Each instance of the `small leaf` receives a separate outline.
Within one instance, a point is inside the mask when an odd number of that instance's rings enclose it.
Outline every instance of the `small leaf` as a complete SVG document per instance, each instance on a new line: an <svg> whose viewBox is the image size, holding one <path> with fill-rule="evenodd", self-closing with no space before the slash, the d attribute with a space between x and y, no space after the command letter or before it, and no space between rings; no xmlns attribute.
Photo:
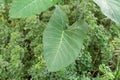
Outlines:
<svg viewBox="0 0 120 80"><path fill-rule="evenodd" d="M120 25L120 0L94 0L94 1L101 9L104 15L105 15L109 18L115 22Z"/></svg>
<svg viewBox="0 0 120 80"><path fill-rule="evenodd" d="M31 16L37 14L42 13L40 12L44 11L55 4L56 3L50 0L14 0L12 6L11 10L10 11L10 17L13 18L23 18Z"/></svg>
<svg viewBox="0 0 120 80"><path fill-rule="evenodd" d="M80 52L80 50L82 47L84 38L86 37L87 27L88 26L84 23L85 22L79 21L75 23L71 26L66 29L66 24L68 24L68 20L66 14L57 6L55 11L50 20L45 31L44 32L43 36L44 52L44 57L46 61L47 66L49 71L54 72L52 71L57 71L67 66L73 62L74 62L74 61L78 56Z"/></svg>

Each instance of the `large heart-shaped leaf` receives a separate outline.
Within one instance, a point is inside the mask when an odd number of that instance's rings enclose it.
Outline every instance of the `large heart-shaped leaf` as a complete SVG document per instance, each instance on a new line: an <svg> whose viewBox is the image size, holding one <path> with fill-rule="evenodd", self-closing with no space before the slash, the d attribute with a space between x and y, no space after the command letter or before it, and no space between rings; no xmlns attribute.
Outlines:
<svg viewBox="0 0 120 80"><path fill-rule="evenodd" d="M44 57L46 61L47 66L49 71L57 71L67 66L73 62L78 56L80 52L81 47L82 49L83 40L86 36L87 28L87 24L81 21L79 21L73 24L72 26L68 27L67 26L68 20L66 14L58 7L56 7L56 9L49 22L43 36L44 52Z"/></svg>
<svg viewBox="0 0 120 80"><path fill-rule="evenodd" d="M10 13L10 17L13 18L22 18L30 16L41 13L43 11L44 11L55 4L55 2L51 0L13 0L12 9L11 7ZM58 1L59 0L55 1L58 2Z"/></svg>
<svg viewBox="0 0 120 80"><path fill-rule="evenodd" d="M104 14L105 15L109 18L115 22L120 25L120 0L94 0L94 1L101 9Z"/></svg>

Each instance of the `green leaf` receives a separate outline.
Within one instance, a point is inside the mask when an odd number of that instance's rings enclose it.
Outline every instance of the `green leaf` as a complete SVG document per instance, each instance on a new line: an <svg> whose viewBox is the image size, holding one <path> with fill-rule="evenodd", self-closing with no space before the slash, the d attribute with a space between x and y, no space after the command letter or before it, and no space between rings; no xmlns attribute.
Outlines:
<svg viewBox="0 0 120 80"><path fill-rule="evenodd" d="M120 0L94 0L94 1L101 9L104 15L105 15L109 18L115 22L120 25Z"/></svg>
<svg viewBox="0 0 120 80"><path fill-rule="evenodd" d="M59 2L59 0L50 0L56 3L57 2Z"/></svg>
<svg viewBox="0 0 120 80"><path fill-rule="evenodd" d="M23 18L31 16L37 14L39 14L47 9L55 4L56 3L50 0L14 0L12 6L11 10L10 11L10 17L13 18Z"/></svg>
<svg viewBox="0 0 120 80"><path fill-rule="evenodd" d="M5 2L4 1L4 0L0 0L0 4Z"/></svg>
<svg viewBox="0 0 120 80"><path fill-rule="evenodd" d="M87 28L87 24L81 21L79 21L75 23L71 26L70 27L66 27L66 26L68 22L68 20L66 14L58 7L56 7L56 9L54 13L50 19L50 20L45 31L44 32L43 36L44 52L44 56L48 69L48 70L52 72L57 71L67 66L73 62L74 62L74 61L78 56L80 52L80 50L82 47L84 38L86 37Z"/></svg>

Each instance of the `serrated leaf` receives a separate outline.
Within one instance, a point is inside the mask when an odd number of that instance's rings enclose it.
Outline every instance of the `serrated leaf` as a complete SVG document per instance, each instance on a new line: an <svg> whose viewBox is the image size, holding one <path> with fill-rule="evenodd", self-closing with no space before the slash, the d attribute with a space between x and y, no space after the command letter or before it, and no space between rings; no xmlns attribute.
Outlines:
<svg viewBox="0 0 120 80"><path fill-rule="evenodd" d="M103 13L105 15L109 18L115 22L120 25L120 0L94 0L94 1L101 9L101 10Z"/></svg>
<svg viewBox="0 0 120 80"><path fill-rule="evenodd" d="M37 14L42 13L40 12L44 11L55 4L56 3L50 0L14 0L12 6L11 10L10 11L10 17L13 18L23 18L31 16Z"/></svg>
<svg viewBox="0 0 120 80"><path fill-rule="evenodd" d="M68 22L68 20L66 14L58 7L56 7L56 9L54 13L50 19L50 20L45 31L44 32L43 36L44 52L44 57L49 71L54 72L52 71L57 71L67 66L73 62L74 62L74 61L78 56L80 52L80 50L82 47L84 38L86 37L87 27L87 26L84 22L80 21L79 21L75 23L71 26L67 28L66 25Z"/></svg>

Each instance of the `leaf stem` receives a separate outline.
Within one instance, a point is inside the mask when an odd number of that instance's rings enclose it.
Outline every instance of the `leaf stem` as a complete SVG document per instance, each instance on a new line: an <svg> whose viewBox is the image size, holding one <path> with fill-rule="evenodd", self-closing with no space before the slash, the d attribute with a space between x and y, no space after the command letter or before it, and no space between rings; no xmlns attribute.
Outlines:
<svg viewBox="0 0 120 80"><path fill-rule="evenodd" d="M79 8L80 0L77 0L76 3L76 7L75 18L75 22L77 20L78 12L79 12Z"/></svg>
<svg viewBox="0 0 120 80"><path fill-rule="evenodd" d="M85 4L79 17L79 20L82 18L86 8L89 1L90 0L86 0L85 3Z"/></svg>

